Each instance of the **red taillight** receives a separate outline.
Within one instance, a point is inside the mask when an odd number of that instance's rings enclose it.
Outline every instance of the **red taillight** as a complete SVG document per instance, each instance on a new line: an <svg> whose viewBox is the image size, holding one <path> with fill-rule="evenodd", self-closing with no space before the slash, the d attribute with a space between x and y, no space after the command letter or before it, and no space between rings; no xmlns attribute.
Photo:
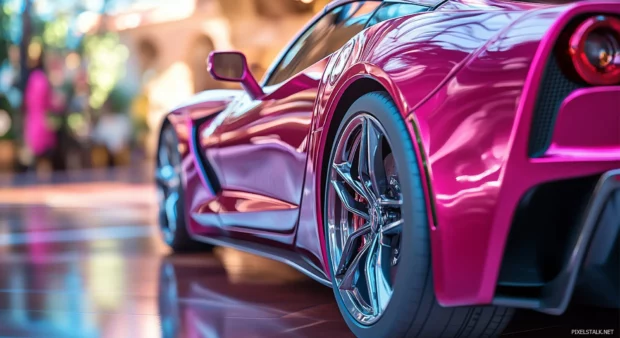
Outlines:
<svg viewBox="0 0 620 338"><path fill-rule="evenodd" d="M588 19L581 23L570 38L569 43L570 44L569 51L575 71L585 81L593 85L611 85L620 83L620 19L603 15L599 15Z"/></svg>

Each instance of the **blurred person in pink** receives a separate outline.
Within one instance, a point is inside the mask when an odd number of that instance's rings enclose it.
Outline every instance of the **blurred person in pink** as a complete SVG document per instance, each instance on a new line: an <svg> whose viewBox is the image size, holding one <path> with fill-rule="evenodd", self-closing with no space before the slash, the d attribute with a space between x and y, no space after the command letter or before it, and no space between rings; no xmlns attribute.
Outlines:
<svg viewBox="0 0 620 338"><path fill-rule="evenodd" d="M24 95L25 111L24 125L25 129L24 134L25 144L30 152L34 157L33 165L35 168L37 164L42 159L50 159L57 143L55 128L49 122L48 114L54 106L52 88L44 69L44 58L43 53L38 59L35 66L31 71L27 81Z"/></svg>

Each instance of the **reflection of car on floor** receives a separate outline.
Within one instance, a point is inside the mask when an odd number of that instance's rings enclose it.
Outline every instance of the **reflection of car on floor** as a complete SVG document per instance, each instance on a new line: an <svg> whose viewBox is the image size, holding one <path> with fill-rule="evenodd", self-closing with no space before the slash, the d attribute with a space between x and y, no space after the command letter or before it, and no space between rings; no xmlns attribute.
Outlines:
<svg viewBox="0 0 620 338"><path fill-rule="evenodd" d="M163 338L184 337L286 337L295 336L299 337L312 336L328 330L331 336L342 336L347 334L347 327L341 322L336 321L338 313L333 304L332 297L320 286L305 279L285 281L258 276L254 273L244 276L232 283L227 275L223 266L215 264L205 267L205 256L185 256L179 257L168 257L163 260L160 269L158 304ZM265 274L275 274L273 268L282 268L275 266L262 266L265 270ZM237 253L232 250L226 253L238 260ZM249 255L251 260L248 264L262 264Z"/></svg>
<svg viewBox="0 0 620 338"><path fill-rule="evenodd" d="M286 262L332 288L347 325L359 337L497 336L511 318L512 308L528 308L561 315L574 293L600 306L618 306L617 252L620 205L620 106L620 4L612 1L551 1L451 0L365 1L336 0L317 16L281 54L260 84L253 78L242 53L222 52L210 55L209 70L216 79L241 82L244 91L207 91L168 114L160 135L157 178L161 199L161 223L165 239L177 251L212 245L232 246Z"/></svg>
<svg viewBox="0 0 620 338"><path fill-rule="evenodd" d="M55 337L78 338L97 338L101 336L97 329L93 320L93 314L83 311L85 304L80 300L84 293L83 283L77 266L70 266L65 273L64 278L51 279L57 283L58 291L54 292L49 290L45 291L43 285L49 281L47 278L57 272L58 265L50 264L42 258L48 251L45 242L29 245L25 256L38 263L25 264L19 259L14 262L9 262L4 271L11 271L0 275L0 284L8 286L13 293L3 292L0 296L0 300L3 304L3 309L0 313L0 337ZM40 220L42 213L38 210L32 210L25 220L39 221L35 224L43 224ZM24 253L18 255L4 250L3 259L13 259L17 256L21 257ZM65 293L61 290L73 290ZM59 311L63 315L56 315Z"/></svg>

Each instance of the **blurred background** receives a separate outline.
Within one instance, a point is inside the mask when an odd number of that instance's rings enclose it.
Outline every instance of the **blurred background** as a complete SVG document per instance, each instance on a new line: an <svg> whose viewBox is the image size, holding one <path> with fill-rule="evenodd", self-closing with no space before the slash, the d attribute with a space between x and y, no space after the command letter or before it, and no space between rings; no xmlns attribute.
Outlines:
<svg viewBox="0 0 620 338"><path fill-rule="evenodd" d="M157 220L157 208L151 161L160 124L169 110L197 92L230 85L212 80L206 69L206 58L212 50L235 49L245 52L255 75L260 78L282 47L328 1L324 0L0 0L0 337L113 337L262 337L351 336L336 307L331 290L316 283L288 266L230 249L219 248L213 253L198 253L176 256L161 241Z"/></svg>
<svg viewBox="0 0 620 338"><path fill-rule="evenodd" d="M213 81L206 71L206 58L212 50L239 50L246 54L255 77L262 77L272 61L294 34L329 0L0 0L0 337L117 337L353 337L339 313L332 291L284 264L226 248L216 248L215 252L172 255L159 236L156 196L151 162L160 124L168 111L196 92L235 85ZM562 337L573 328L609 328L608 323L618 323L618 312L574 310L562 317L550 317L531 312L522 312L505 333L511 337Z"/></svg>
<svg viewBox="0 0 620 338"><path fill-rule="evenodd" d="M260 78L280 50L291 38L329 0L0 0L0 172L68 170L128 165L148 160L153 152L158 128L166 112L196 92L227 86L212 79L206 71L205 59L211 51L236 49L245 53L256 76Z"/></svg>

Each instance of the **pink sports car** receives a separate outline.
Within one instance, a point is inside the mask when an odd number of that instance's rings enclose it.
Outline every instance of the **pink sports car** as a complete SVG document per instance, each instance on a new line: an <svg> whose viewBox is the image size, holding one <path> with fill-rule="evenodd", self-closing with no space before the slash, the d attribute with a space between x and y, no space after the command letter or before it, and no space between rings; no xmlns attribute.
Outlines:
<svg viewBox="0 0 620 338"><path fill-rule="evenodd" d="M244 90L216 90L200 93L170 113L161 128L156 174L160 195L160 222L165 240L176 252L225 245L286 262L332 289L344 319L357 337L482 337L499 335L510 319L514 308L526 308L561 315L572 298L581 298L598 306L619 306L620 150L620 3L616 0L573 1L567 0L422 0L378 1L336 0L329 4L285 48L260 83L252 76L243 53L215 51L208 60L209 73L217 80L239 82Z"/></svg>

